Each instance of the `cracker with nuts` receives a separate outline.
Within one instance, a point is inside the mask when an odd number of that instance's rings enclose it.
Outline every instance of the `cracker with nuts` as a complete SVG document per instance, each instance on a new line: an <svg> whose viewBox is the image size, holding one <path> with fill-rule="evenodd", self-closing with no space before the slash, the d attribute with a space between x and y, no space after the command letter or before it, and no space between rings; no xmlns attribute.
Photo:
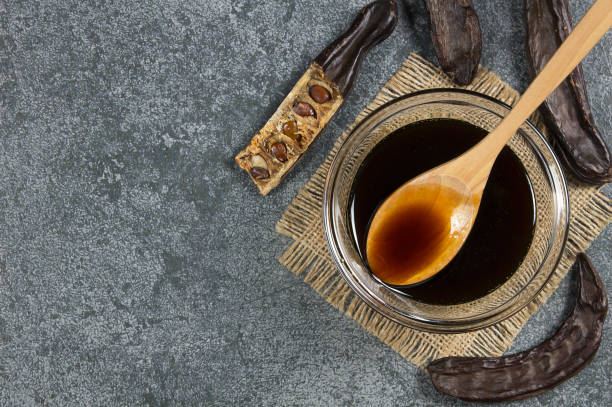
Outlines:
<svg viewBox="0 0 612 407"><path fill-rule="evenodd" d="M259 189L260 193L265 195L280 183L285 174L291 169L308 147L331 119L343 102L343 98L336 85L326 79L321 67L317 63L312 63L308 70L299 80L264 127L255 135L248 146L237 155L236 160L240 167L246 170Z"/></svg>

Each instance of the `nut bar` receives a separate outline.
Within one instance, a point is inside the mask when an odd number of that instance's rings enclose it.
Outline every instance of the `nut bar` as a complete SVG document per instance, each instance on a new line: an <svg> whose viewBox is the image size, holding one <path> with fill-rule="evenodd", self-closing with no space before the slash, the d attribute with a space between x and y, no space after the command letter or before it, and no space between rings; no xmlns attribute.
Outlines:
<svg viewBox="0 0 612 407"><path fill-rule="evenodd" d="M236 158L238 165L247 171L264 196L279 184L282 178L293 166L320 132L331 119L342 104L344 100L337 85L326 79L322 69L317 63L313 62L306 72L299 80L270 119L254 137L251 142Z"/></svg>
<svg viewBox="0 0 612 407"><path fill-rule="evenodd" d="M238 165L246 171L264 196L278 185L284 176L294 165L312 142L330 121L342 104L353 86L365 54L372 47L389 36L394 29L397 22L397 8L395 0L378 0L364 7L349 29L321 53L310 66L265 125L253 138L248 146L235 157Z"/></svg>

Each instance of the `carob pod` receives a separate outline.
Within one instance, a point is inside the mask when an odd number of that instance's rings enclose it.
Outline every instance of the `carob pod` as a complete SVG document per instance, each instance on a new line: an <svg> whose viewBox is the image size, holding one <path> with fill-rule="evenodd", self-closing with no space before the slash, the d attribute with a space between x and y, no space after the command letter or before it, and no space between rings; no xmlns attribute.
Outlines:
<svg viewBox="0 0 612 407"><path fill-rule="evenodd" d="M342 95L346 97L352 89L363 59L369 49L388 37L393 31L397 23L397 6L395 0L380 0L372 3L363 8L349 29L315 58L315 62L321 66L327 78L337 85Z"/></svg>
<svg viewBox="0 0 612 407"><path fill-rule="evenodd" d="M482 33L478 18L471 0L423 0L430 16L431 36L438 60L443 70L456 84L464 86L470 84L477 72L482 49Z"/></svg>
<svg viewBox="0 0 612 407"><path fill-rule="evenodd" d="M595 123L588 101L582 68L578 66L541 105L540 109L551 135L555 149L569 169L581 180L596 184L612 181L612 161L610 152ZM570 33L573 27L568 0L525 0L527 35L526 50L528 66L531 76L535 77L543 68L560 45Z"/></svg>
<svg viewBox="0 0 612 407"><path fill-rule="evenodd" d="M334 116L353 86L363 59L369 49L389 36L396 26L397 20L397 8L395 0L378 0L363 8L348 30L321 53L310 66L265 125L253 138L248 146L235 157L240 167L248 172L261 193L265 195L280 183L282 178L305 152L308 147Z"/></svg>
<svg viewBox="0 0 612 407"><path fill-rule="evenodd" d="M436 360L430 363L427 368L436 389L443 393L469 401L505 401L528 398L547 391L576 374L589 363L596 354L602 338L603 328L608 306L606 289L589 259L584 253L580 253L575 261L578 267L578 296L573 311L553 336L532 349L520 353L494 358L460 357L449 357Z"/></svg>

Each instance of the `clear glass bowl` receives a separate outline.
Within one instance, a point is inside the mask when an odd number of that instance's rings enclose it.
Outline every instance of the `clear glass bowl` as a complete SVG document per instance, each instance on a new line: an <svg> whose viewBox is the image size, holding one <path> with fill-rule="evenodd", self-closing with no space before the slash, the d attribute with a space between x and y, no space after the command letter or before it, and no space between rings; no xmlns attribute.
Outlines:
<svg viewBox="0 0 612 407"><path fill-rule="evenodd" d="M527 305L546 284L557 265L566 243L569 217L569 206L566 182L558 160L542 134L528 121L524 123L508 144L522 162L534 188L536 215L534 235L526 257L512 276L501 286L487 295L471 302L449 306L422 303L392 290L376 281L359 254L354 240L349 214L349 202L354 178L361 164L374 146L395 130L414 122L437 118L450 118L465 121L489 131L493 130L509 110L508 106L488 96L469 91L450 89L437 89L414 93L388 103L372 113L355 128L343 144L333 161L326 181L323 204L324 229L329 248L342 276L355 293L375 310L400 324L423 331L447 333L470 331L488 326L507 318Z"/></svg>

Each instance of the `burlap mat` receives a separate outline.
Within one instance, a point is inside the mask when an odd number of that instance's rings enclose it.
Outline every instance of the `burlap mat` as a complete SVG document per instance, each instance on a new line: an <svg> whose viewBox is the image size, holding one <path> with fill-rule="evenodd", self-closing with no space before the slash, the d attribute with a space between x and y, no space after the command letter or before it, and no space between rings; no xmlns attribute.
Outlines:
<svg viewBox="0 0 612 407"><path fill-rule="evenodd" d="M569 270L578 252L584 251L612 219L612 200L594 187L580 182L568 175L571 215L568 243L558 267L549 282L532 303L513 316L493 326L465 334L430 334L404 327L374 312L353 293L339 274L328 250L323 232L322 211L322 199L325 180L331 161L342 143L355 125L376 108L393 99L422 89L455 87L442 71L416 54L412 54L404 63L402 67L381 90L372 102L360 113L355 121L338 139L329 155L286 210L276 226L277 232L295 240L279 260L294 273L299 275L334 306L355 320L401 355L421 367L432 359L453 355L496 356L507 350L516 336L528 319L549 297ZM481 68L473 82L466 89L486 94L510 105L518 99L519 93L498 78L498 76ZM541 131L545 130L537 113L532 120Z"/></svg>

